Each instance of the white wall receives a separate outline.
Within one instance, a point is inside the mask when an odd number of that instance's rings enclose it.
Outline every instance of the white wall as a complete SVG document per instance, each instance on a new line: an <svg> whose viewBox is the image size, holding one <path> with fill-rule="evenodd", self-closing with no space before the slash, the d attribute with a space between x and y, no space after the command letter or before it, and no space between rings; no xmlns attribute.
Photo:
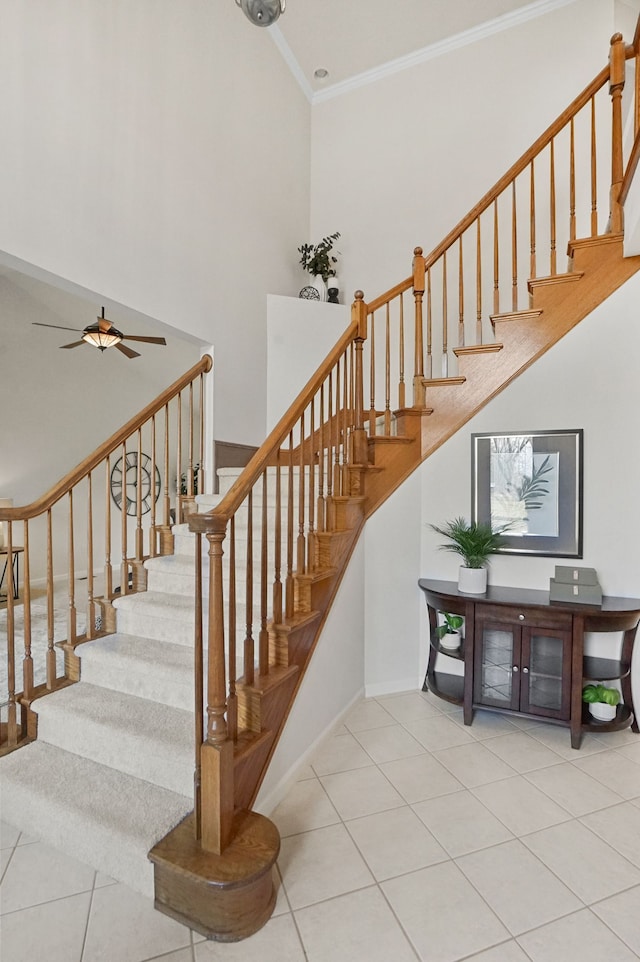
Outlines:
<svg viewBox="0 0 640 962"><path fill-rule="evenodd" d="M298 288L297 246L308 236L310 107L266 31L253 27L232 2L129 0L3 0L0 40L0 121L4 145L0 157L0 250L196 336L216 348L216 437L255 444L264 437L266 293L294 294Z"/></svg>
<svg viewBox="0 0 640 962"><path fill-rule="evenodd" d="M406 688L407 667L416 666L415 685L421 681L427 661L427 614L416 583L420 577L457 580L456 556L438 549L442 539L427 527L461 514L471 517L471 433L584 428L584 557L578 564L595 568L605 594L640 597L640 564L637 547L640 536L640 502L638 495L640 452L634 418L640 402L637 365L626 360L640 356L640 330L637 319L640 296L640 275L636 275L489 404L426 461L419 471L420 485L406 484L380 509L367 527L367 557L379 559L374 567L367 562L366 685L368 692ZM489 575L491 583L547 590L556 563L564 563L562 558L497 556L492 561ZM633 671L634 697L640 699L640 654L635 655ZM389 611L399 608L398 631L394 631ZM388 557L389 586L384 591L384 560ZM420 532L421 548L417 557L415 546L417 528Z"/></svg>
<svg viewBox="0 0 640 962"><path fill-rule="evenodd" d="M368 301L410 275L413 248L419 244L427 254L437 244L607 63L610 38L614 31L614 0L577 0L572 4L313 107L311 228L314 237L333 230L341 231L341 281L346 294L362 288Z"/></svg>

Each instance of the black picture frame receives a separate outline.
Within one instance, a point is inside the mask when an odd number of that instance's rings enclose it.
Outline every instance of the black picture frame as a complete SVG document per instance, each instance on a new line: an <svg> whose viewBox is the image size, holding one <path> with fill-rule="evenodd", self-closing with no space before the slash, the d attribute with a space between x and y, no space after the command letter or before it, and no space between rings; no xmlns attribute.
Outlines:
<svg viewBox="0 0 640 962"><path fill-rule="evenodd" d="M550 557L583 558L583 429L472 434L472 521L490 523L493 529L509 522L511 529L505 533L506 544L499 553Z"/></svg>

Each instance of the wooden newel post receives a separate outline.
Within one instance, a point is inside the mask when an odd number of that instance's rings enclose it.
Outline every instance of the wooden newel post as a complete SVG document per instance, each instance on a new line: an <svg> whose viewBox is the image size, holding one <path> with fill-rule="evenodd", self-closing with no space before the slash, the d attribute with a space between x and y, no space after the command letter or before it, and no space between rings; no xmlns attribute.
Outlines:
<svg viewBox="0 0 640 962"><path fill-rule="evenodd" d="M623 177L622 120L622 96L625 80L626 46L620 33L615 33L611 39L611 43L609 63L610 67L610 77L609 92L612 99L612 166L610 200L610 229L612 233L620 233L623 229L623 210L619 200Z"/></svg>
<svg viewBox="0 0 640 962"><path fill-rule="evenodd" d="M364 342L367 338L367 306L364 300L364 293L359 289L355 293L355 300L352 306L352 323L358 327L355 339L355 375L354 398L354 430L352 436L352 464L367 464L368 457L366 433L364 429L364 393L363 370L363 348Z"/></svg>
<svg viewBox="0 0 640 962"><path fill-rule="evenodd" d="M201 843L204 850L220 855L230 842L234 809L234 756L233 743L228 734L226 715L227 708L225 667L222 544L225 536L226 521L214 517L208 519L212 523L206 532L209 543L209 613L207 703L207 731L201 754Z"/></svg>
<svg viewBox="0 0 640 962"><path fill-rule="evenodd" d="M413 408L424 408L426 400L426 393L424 380L423 310L422 306L425 289L425 260L421 247L416 247L414 251L413 264L413 286L415 305L415 336L413 394Z"/></svg>

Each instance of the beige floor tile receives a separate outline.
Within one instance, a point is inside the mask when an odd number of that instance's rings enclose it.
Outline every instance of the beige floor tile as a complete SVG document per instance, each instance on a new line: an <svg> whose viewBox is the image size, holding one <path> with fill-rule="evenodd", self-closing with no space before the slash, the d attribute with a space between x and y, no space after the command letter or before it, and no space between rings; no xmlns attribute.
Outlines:
<svg viewBox="0 0 640 962"><path fill-rule="evenodd" d="M8 962L72 962L80 962L87 923L91 893L85 893L60 899L11 913L2 918L0 943L2 950L2 959Z"/></svg>
<svg viewBox="0 0 640 962"><path fill-rule="evenodd" d="M640 885L640 870L624 858L613 856L609 846L583 825L576 821L571 821L522 838L523 843L587 905L620 892L634 885Z"/></svg>
<svg viewBox="0 0 640 962"><path fill-rule="evenodd" d="M640 885L605 900L591 907L592 911L607 924L624 943L640 958Z"/></svg>
<svg viewBox="0 0 640 962"><path fill-rule="evenodd" d="M12 857L14 849L8 848L0 850L0 884L4 876L7 867ZM0 913L1 915L2 894L2 890L0 887Z"/></svg>
<svg viewBox="0 0 640 962"><path fill-rule="evenodd" d="M0 850L14 847L17 843L21 832L13 826L6 822L0 820Z"/></svg>
<svg viewBox="0 0 640 962"><path fill-rule="evenodd" d="M515 732L511 734L502 735L486 740L483 744L519 773L523 773L561 763L563 759L557 753L530 736L527 732Z"/></svg>
<svg viewBox="0 0 640 962"><path fill-rule="evenodd" d="M383 706L373 699L362 700L358 705L354 707L345 720L345 726L350 732L354 733L358 732L396 724L396 720Z"/></svg>
<svg viewBox="0 0 640 962"><path fill-rule="evenodd" d="M305 962L305 955L292 916L289 915L273 918L258 932L249 938L237 943L218 943L211 941L197 943L194 948L196 962Z"/></svg>
<svg viewBox="0 0 640 962"><path fill-rule="evenodd" d="M514 835L519 836L543 829L570 819L570 815L562 808L532 784L523 776L514 776L513 778L474 788L473 793L495 816L507 826Z"/></svg>
<svg viewBox="0 0 640 962"><path fill-rule="evenodd" d="M191 947L183 949L156 957L156 960L145 960L145 962L171 962L193 962L193 957Z"/></svg>
<svg viewBox="0 0 640 962"><path fill-rule="evenodd" d="M374 879L344 825L335 825L283 839L278 864L291 908L296 909L361 888L371 885Z"/></svg>
<svg viewBox="0 0 640 962"><path fill-rule="evenodd" d="M191 942L189 929L154 909L153 901L119 884L99 889L94 891L89 918L83 962L139 962L189 946Z"/></svg>
<svg viewBox="0 0 640 962"><path fill-rule="evenodd" d="M530 725L526 730L528 734L558 754L566 760L575 760L588 755L602 751L606 746L601 742L587 734L582 736L579 749L573 749L571 745L570 730L566 727L541 723Z"/></svg>
<svg viewBox="0 0 640 962"><path fill-rule="evenodd" d="M404 800L377 767L351 771L322 776L321 781L335 807L342 819L355 818L405 805Z"/></svg>
<svg viewBox="0 0 640 962"><path fill-rule="evenodd" d="M404 727L425 747L431 751L437 751L459 745L474 743L473 737L458 724L441 714L440 716L425 719L411 720L404 723Z"/></svg>
<svg viewBox="0 0 640 962"><path fill-rule="evenodd" d="M479 801L469 791L462 791L454 795L435 798L415 804L413 809L425 826L429 829L452 858L512 839L512 833Z"/></svg>
<svg viewBox="0 0 640 962"><path fill-rule="evenodd" d="M298 774L297 781L302 781L308 779L312 779L317 777L311 765L307 765L302 768Z"/></svg>
<svg viewBox="0 0 640 962"><path fill-rule="evenodd" d="M614 959L618 962L637 962L637 956L632 952L587 908L521 936L518 941L533 962L582 962L586 959Z"/></svg>
<svg viewBox="0 0 640 962"><path fill-rule="evenodd" d="M316 775L322 775L346 771L373 765L372 760L352 734L347 734L334 736L324 743L312 759L312 768Z"/></svg>
<svg viewBox="0 0 640 962"><path fill-rule="evenodd" d="M355 736L370 757L378 764L406 757L411 757L425 753L425 748L402 726L395 723L391 726L359 732Z"/></svg>
<svg viewBox="0 0 640 962"><path fill-rule="evenodd" d="M5 913L92 890L95 876L94 869L43 843L39 842L29 845L16 847L2 882L0 897L0 913Z"/></svg>
<svg viewBox="0 0 640 962"><path fill-rule="evenodd" d="M508 939L509 933L453 862L445 862L417 872L381 883L383 891L423 962L452 962Z"/></svg>
<svg viewBox="0 0 640 962"><path fill-rule="evenodd" d="M636 741L633 743L625 744L619 746L615 749L617 753L621 754L640 766L640 737L636 736Z"/></svg>
<svg viewBox="0 0 640 962"><path fill-rule="evenodd" d="M416 956L392 911L378 888L374 887L360 890L295 912L296 919L309 962L412 962L416 962Z"/></svg>
<svg viewBox="0 0 640 962"><path fill-rule="evenodd" d="M378 696L376 700L397 722L404 723L413 720L423 720L429 717L437 717L440 713L441 701L433 696L418 691L387 696Z"/></svg>
<svg viewBox="0 0 640 962"><path fill-rule="evenodd" d="M470 743L436 752L433 756L444 765L457 778L468 788L496 781L514 776L514 769L504 761L488 750L484 743L474 741Z"/></svg>
<svg viewBox="0 0 640 962"><path fill-rule="evenodd" d="M622 800L619 795L569 762L528 773L525 778L576 817L618 803Z"/></svg>
<svg viewBox="0 0 640 962"><path fill-rule="evenodd" d="M628 802L583 816L580 821L635 865L640 868L640 808Z"/></svg>
<svg viewBox="0 0 640 962"><path fill-rule="evenodd" d="M475 710L471 726L465 726L465 730L477 740L483 740L497 735L514 733L519 730L507 716L488 711ZM451 713L447 716L459 724L464 725L463 711L459 710L455 715Z"/></svg>
<svg viewBox="0 0 640 962"><path fill-rule="evenodd" d="M640 766L633 763L616 751L606 751L573 762L577 767L617 793L627 799L640 796Z"/></svg>
<svg viewBox="0 0 640 962"><path fill-rule="evenodd" d="M380 769L408 803L412 803L440 795L448 794L461 790L465 787L431 754L423 754L418 756L381 764Z"/></svg>
<svg viewBox="0 0 640 962"><path fill-rule="evenodd" d="M530 962L529 958L519 946L515 940L510 940L486 951L468 958L465 962Z"/></svg>
<svg viewBox="0 0 640 962"><path fill-rule="evenodd" d="M466 876L500 918L512 935L518 935L530 929L544 924L581 907L579 899L559 880L517 839L488 849L457 858L457 864Z"/></svg>
<svg viewBox="0 0 640 962"><path fill-rule="evenodd" d="M348 821L346 826L377 881L408 873L448 859L448 855L409 806Z"/></svg>
<svg viewBox="0 0 640 962"><path fill-rule="evenodd" d="M278 865L276 864L274 875L274 884L276 891L276 903L272 915L274 917L290 912L290 908L282 880Z"/></svg>
<svg viewBox="0 0 640 962"><path fill-rule="evenodd" d="M270 816L272 820L277 826L282 837L337 823L340 819L319 780L315 778L296 783L290 790L285 798L276 808Z"/></svg>

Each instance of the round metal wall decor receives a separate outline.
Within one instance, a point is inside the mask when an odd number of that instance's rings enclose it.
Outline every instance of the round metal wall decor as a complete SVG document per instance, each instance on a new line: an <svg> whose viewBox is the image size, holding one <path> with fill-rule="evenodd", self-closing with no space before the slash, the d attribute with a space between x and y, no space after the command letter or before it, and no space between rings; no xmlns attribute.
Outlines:
<svg viewBox="0 0 640 962"><path fill-rule="evenodd" d="M317 288L312 286L304 286L299 293L299 297L303 299L316 300L320 300L320 294Z"/></svg>
<svg viewBox="0 0 640 962"><path fill-rule="evenodd" d="M137 511L138 459L138 455L136 451L127 453L124 464L122 456L115 463L110 476L110 488L113 499L117 506L122 510L124 500L127 515L136 515ZM153 487L151 471L152 463L149 455L142 453L140 466L141 488L141 513L146 515L151 509L151 500ZM157 501L160 493L161 485L161 479L157 464L155 470L155 501Z"/></svg>

